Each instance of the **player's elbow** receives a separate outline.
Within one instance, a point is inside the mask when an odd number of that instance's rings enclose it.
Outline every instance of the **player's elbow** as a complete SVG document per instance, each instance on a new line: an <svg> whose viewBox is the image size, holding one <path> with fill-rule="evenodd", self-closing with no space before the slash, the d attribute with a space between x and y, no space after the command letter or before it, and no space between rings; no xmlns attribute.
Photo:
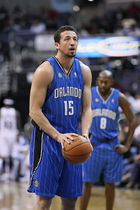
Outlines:
<svg viewBox="0 0 140 210"><path fill-rule="evenodd" d="M35 119L36 113L36 111L31 109L29 111L29 115L31 119Z"/></svg>
<svg viewBox="0 0 140 210"><path fill-rule="evenodd" d="M33 114L30 110L29 115L29 116L32 120L33 118Z"/></svg>
<svg viewBox="0 0 140 210"><path fill-rule="evenodd" d="M36 123L40 118L40 116L42 112L41 109L35 106L30 106L29 113L30 118L34 120Z"/></svg>

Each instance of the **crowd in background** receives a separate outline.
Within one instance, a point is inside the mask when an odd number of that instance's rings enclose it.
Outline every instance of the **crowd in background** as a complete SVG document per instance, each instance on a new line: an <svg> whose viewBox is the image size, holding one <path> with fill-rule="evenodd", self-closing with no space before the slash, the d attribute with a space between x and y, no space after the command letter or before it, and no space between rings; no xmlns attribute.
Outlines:
<svg viewBox="0 0 140 210"><path fill-rule="evenodd" d="M2 5L0 8L0 32L18 32L20 31L25 32L29 31L34 33L38 33L47 32L53 31L62 25L75 23L75 16L73 12L66 12L61 13L43 6L37 10L33 11L28 11L24 9L19 6L16 6L10 11ZM140 5L135 3L131 3L128 7L122 7L109 9L105 10L104 14L100 15L93 12L93 16L91 15L90 21L84 25L84 21L82 19L78 25L78 29L81 35L90 35L112 33L135 35L140 35ZM76 16L77 20L79 15L80 18L80 12L77 11L78 15Z"/></svg>
<svg viewBox="0 0 140 210"><path fill-rule="evenodd" d="M95 85L96 76L98 72L104 69L107 69L113 72L115 82L114 86L124 92L131 104L136 115L137 121L137 127L135 131L133 143L129 151L124 156L123 178L121 183L117 183L118 188L119 187L140 188L140 56L130 56L132 57L112 58L85 58L81 60L91 66L93 77L93 85ZM44 7L34 12L23 9L17 6L11 11L4 7L0 7L0 62L1 66L5 61L11 61L10 52L11 43L7 43L6 36L8 34L20 32L24 33L27 32L33 34L46 33L50 33L52 32L61 25L73 23L73 14L59 13L53 10L48 10ZM99 34L101 35L110 34L140 36L140 5L132 4L126 8L119 8L106 11L102 16L93 16L86 26L82 21L78 26L78 29L81 36L93 36ZM29 175L28 151L29 147L31 126L30 121L26 116L26 122L22 123L22 127L17 136L17 140L9 162L9 169L10 176L5 175L5 162L0 158L0 182L13 181L28 181ZM32 57L25 57L21 59L20 64L23 70L28 69L34 69L36 62ZM124 143L127 130L127 123L121 114L120 127L121 132L120 141ZM22 50L20 44L20 52Z"/></svg>

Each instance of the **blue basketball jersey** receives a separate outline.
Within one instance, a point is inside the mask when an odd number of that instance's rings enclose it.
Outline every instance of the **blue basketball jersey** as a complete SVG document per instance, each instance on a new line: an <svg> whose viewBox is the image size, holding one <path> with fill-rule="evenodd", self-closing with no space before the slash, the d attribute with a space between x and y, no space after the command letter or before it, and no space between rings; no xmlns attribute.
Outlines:
<svg viewBox="0 0 140 210"><path fill-rule="evenodd" d="M47 60L52 66L54 70L54 77L50 87L48 90L45 102L42 110L44 114L48 119L53 126L60 132L64 133L71 132L77 133L78 131L78 126L80 118L80 112L82 100L82 94L84 85L82 73L80 65L79 60L75 58L69 74L66 74L63 70L62 66L61 65L57 59L53 57L52 57Z"/></svg>
<svg viewBox="0 0 140 210"><path fill-rule="evenodd" d="M99 140L102 139L106 138L109 139L113 139L117 137L118 135L118 129L119 111L119 90L115 89L112 89L112 91L109 97L105 100L102 97L99 92L98 87L93 87L92 90L92 120L91 131L92 137Z"/></svg>
<svg viewBox="0 0 140 210"><path fill-rule="evenodd" d="M31 172L30 185L27 191L36 193L38 195L53 197L57 195L68 198L69 197L76 197L82 195L82 168L81 164L72 164L65 160L62 154L62 147L60 143L53 139L46 133L37 127L36 126L33 130L31 138L30 155L30 170ZM54 71L53 79L50 86L47 91L46 98L42 108L42 111L54 128L55 127L60 133L78 133L79 124L81 111L82 95L83 90L84 86L84 82L81 69L79 60L75 58L69 74L65 73L61 65L57 59L52 57L47 60L52 66Z"/></svg>
<svg viewBox="0 0 140 210"><path fill-rule="evenodd" d="M92 113L91 136L91 141L94 145L94 149L89 159L84 163L83 164L83 181L86 182L92 182L94 183L100 180L100 176L102 175L103 180L107 183L111 183L120 182L122 174L122 154L117 153L114 148L115 148L115 146L119 144L118 138L118 131L119 109L119 95L120 91L113 89L112 88L111 93L106 100L103 99L99 92L99 91L98 87L93 87L92 90Z"/></svg>

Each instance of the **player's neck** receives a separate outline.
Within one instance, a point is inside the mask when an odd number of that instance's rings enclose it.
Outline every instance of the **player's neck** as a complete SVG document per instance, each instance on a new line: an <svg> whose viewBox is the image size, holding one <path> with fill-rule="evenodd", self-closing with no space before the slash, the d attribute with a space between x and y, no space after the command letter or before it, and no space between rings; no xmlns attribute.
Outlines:
<svg viewBox="0 0 140 210"><path fill-rule="evenodd" d="M110 91L104 92L104 93L99 91L100 93L100 94L105 101L110 95L112 91L112 89L108 90Z"/></svg>
<svg viewBox="0 0 140 210"><path fill-rule="evenodd" d="M63 69L67 74L71 68L71 67L73 63L73 58L68 58L70 57L66 58L67 57L63 58L61 55L61 57L57 55L55 57L61 65Z"/></svg>

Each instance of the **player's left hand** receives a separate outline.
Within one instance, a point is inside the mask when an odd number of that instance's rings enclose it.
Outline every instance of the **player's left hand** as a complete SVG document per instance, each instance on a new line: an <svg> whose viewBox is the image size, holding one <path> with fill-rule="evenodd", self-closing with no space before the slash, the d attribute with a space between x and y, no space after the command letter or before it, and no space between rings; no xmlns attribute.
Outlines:
<svg viewBox="0 0 140 210"><path fill-rule="evenodd" d="M121 145L116 145L115 147L115 151L121 154L122 154L128 151L129 148L127 146L120 144Z"/></svg>
<svg viewBox="0 0 140 210"><path fill-rule="evenodd" d="M87 134L83 134L81 135L85 138L90 142L89 136Z"/></svg>

